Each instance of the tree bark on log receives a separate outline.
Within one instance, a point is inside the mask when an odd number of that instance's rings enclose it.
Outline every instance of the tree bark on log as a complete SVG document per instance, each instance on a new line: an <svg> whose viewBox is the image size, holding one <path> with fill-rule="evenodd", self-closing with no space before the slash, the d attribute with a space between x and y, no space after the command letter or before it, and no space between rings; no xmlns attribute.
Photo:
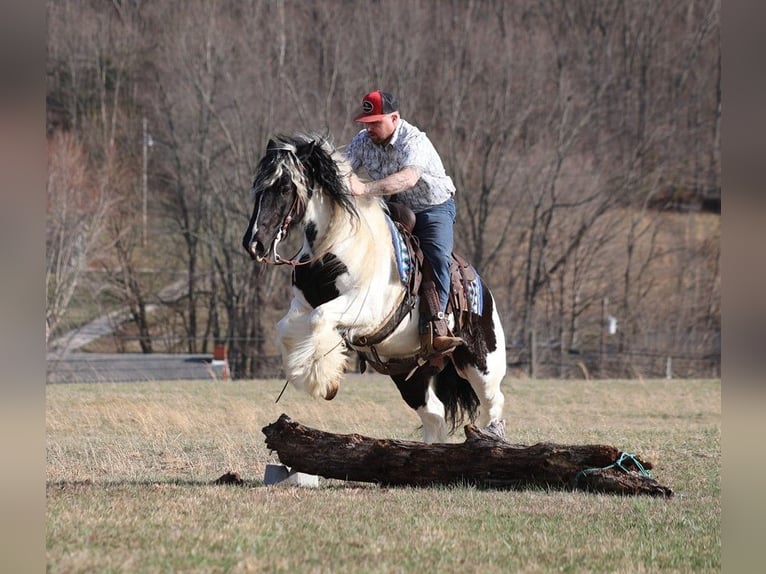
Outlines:
<svg viewBox="0 0 766 574"><path fill-rule="evenodd" d="M263 428L267 447L278 454L280 461L295 471L318 475L325 478L374 483L389 486L420 486L462 484L496 488L513 488L536 486L573 489L630 495L673 496L672 490L660 484L654 479L641 473L636 461L646 470L653 465L630 455L617 465L623 453L615 447L606 445L562 445L551 443L541 443L530 446L511 444L472 425L465 426L466 441L458 444L431 444L390 439L375 439L356 434L344 435L324 432L307 427L282 414L277 421Z"/></svg>

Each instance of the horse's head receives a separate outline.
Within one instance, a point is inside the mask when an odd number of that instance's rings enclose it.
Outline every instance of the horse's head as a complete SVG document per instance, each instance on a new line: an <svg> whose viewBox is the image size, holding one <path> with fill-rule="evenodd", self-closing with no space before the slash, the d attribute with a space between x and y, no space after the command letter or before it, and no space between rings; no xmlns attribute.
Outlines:
<svg viewBox="0 0 766 574"><path fill-rule="evenodd" d="M281 259L277 251L279 243L287 237L292 224L301 220L310 191L308 188L297 146L292 142L285 140L270 140L264 157L260 160L251 190L254 207L247 230L243 238L243 246L253 259L278 263Z"/></svg>
<svg viewBox="0 0 766 574"><path fill-rule="evenodd" d="M279 244L287 237L292 225L303 221L310 201L317 193L329 196L347 210L353 211L353 204L344 178L333 155L333 150L325 140L307 136L297 136L292 138L280 137L269 141L265 155L260 161L251 191L254 203L252 215L246 232L243 238L243 246L253 259L275 263L288 263L278 253Z"/></svg>

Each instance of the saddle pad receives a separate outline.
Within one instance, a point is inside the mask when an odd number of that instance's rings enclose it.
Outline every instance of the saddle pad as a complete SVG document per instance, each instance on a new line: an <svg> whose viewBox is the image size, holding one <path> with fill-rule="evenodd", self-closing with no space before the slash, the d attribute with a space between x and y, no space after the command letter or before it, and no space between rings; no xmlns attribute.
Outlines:
<svg viewBox="0 0 766 574"><path fill-rule="evenodd" d="M473 267L474 273L474 277L471 279L464 282L464 289L470 312L479 315L481 315L483 311L483 291L480 277Z"/></svg>
<svg viewBox="0 0 766 574"><path fill-rule="evenodd" d="M386 215L386 220L390 229L397 266L400 278L403 284L408 284L413 270L413 266L408 247L405 240L397 227L391 218Z"/></svg>

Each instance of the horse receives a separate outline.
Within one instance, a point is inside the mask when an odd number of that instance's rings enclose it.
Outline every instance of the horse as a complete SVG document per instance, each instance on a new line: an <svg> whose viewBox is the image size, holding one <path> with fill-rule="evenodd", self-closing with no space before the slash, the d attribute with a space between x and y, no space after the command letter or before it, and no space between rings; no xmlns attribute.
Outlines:
<svg viewBox="0 0 766 574"><path fill-rule="evenodd" d="M418 295L411 293L402 272L401 252L397 253L396 235L401 233L400 226L392 224L387 202L379 197L351 195L349 187L350 164L325 136L302 133L291 136L276 136L269 140L264 157L259 162L250 193L254 208L241 244L252 259L261 263L293 267L292 298L288 312L277 322L277 341L287 382L317 398L334 399L355 352L364 366L368 361L375 369L391 377L406 404L420 416L424 443L443 443L465 420L502 437L504 397L500 387L506 372L505 337L493 296L484 282L475 282L474 301L480 302L459 326L456 321L457 311L449 315L449 327L465 341L445 357L423 357L419 327ZM279 247L295 227L302 231L302 247L293 257L283 257Z"/></svg>

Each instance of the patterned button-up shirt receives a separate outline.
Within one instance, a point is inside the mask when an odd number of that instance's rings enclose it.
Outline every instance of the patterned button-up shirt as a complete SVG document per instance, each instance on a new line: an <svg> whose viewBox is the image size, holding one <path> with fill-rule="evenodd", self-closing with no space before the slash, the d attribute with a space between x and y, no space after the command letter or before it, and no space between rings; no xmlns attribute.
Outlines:
<svg viewBox="0 0 766 574"><path fill-rule="evenodd" d="M379 180L410 166L418 167L421 171L421 177L413 187L395 195L396 201L402 203L417 213L429 207L442 204L455 194L455 187L453 181L446 173L441 160L435 148L424 132L400 118L396 128L389 143L383 146L375 144L364 130L356 134L346 148L345 155L354 171L363 166L373 180Z"/></svg>

